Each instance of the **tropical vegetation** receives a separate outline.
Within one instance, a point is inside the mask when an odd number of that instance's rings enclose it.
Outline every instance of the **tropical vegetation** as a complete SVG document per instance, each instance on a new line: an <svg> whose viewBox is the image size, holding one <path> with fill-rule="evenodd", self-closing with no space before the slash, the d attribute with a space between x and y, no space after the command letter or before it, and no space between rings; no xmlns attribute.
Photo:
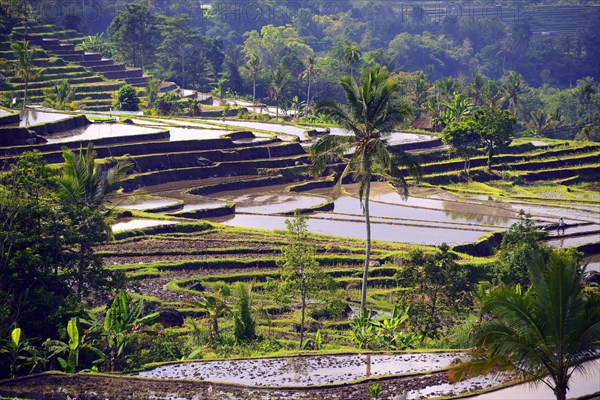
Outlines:
<svg viewBox="0 0 600 400"><path fill-rule="evenodd" d="M555 249L547 261L542 258L532 259L528 266L532 286L526 289L521 286L501 286L491 291L485 298L481 311L489 316L475 332L474 342L477 347L471 360L456 367L451 371L450 378L458 380L470 375L495 371L509 370L526 379L535 379L550 387L558 400L566 400L570 379L574 372L585 368L584 362L596 357L600 348L600 298L597 290L586 293L583 281L584 272L575 253Z"/></svg>

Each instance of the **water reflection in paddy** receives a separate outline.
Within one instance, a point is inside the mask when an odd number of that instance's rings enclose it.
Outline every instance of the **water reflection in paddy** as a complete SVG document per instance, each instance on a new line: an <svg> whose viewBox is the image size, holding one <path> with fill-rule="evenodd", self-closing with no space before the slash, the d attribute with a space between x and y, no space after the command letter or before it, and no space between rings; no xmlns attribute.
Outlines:
<svg viewBox="0 0 600 400"><path fill-rule="evenodd" d="M166 119L158 119L159 122L171 125L186 126L190 126L190 127L210 129L213 128L219 128L213 124L197 122L193 122L192 120L188 120Z"/></svg>
<svg viewBox="0 0 600 400"><path fill-rule="evenodd" d="M165 127L170 126L167 124L156 120L144 119L131 119L131 120L134 124L139 125L156 126Z"/></svg>
<svg viewBox="0 0 600 400"><path fill-rule="evenodd" d="M208 201L200 203L192 203L194 204L186 203L183 208L173 213L174 214L189 212L208 209L212 209L222 207L227 204L223 202L213 201Z"/></svg>
<svg viewBox="0 0 600 400"><path fill-rule="evenodd" d="M439 210L424 208L420 208L417 206L406 206L402 204L390 204L370 201L370 213L372 217L385 217L399 219L406 219L426 221L433 221L449 223L454 222L469 224L474 224L493 225L507 227L514 223L514 219L492 215L469 213L467 208L461 212L450 212ZM362 215L362 208L358 199L353 197L346 196L338 198L335 202L334 214L339 213L357 215Z"/></svg>
<svg viewBox="0 0 600 400"><path fill-rule="evenodd" d="M74 116L70 114L53 113L37 111L33 110L20 110L19 113L21 120L18 126L22 127L36 125L44 123L58 121L63 120Z"/></svg>
<svg viewBox="0 0 600 400"><path fill-rule="evenodd" d="M226 130L210 129L179 128L177 127L168 127L170 134L170 141L198 140L207 139L217 139L221 137L221 136L231 132Z"/></svg>
<svg viewBox="0 0 600 400"><path fill-rule="evenodd" d="M252 130L260 130L281 133L289 135L299 136L302 139L304 136L304 132L310 128L301 127L297 127L292 125L285 125L274 123L257 122L243 121L235 121L225 120L223 121L215 121L217 124L239 127Z"/></svg>
<svg viewBox="0 0 600 400"><path fill-rule="evenodd" d="M426 208L443 211L451 220L460 220L461 216L467 216L470 220L483 224L505 226L509 226L516 221L517 213L511 209L510 205L503 205L495 203L479 203L471 202L442 200L413 196L403 199L399 193L395 191L387 184L378 183L373 185L374 189L371 199L377 202L394 204L401 206ZM350 192L355 191L355 185L349 185L346 189Z"/></svg>
<svg viewBox="0 0 600 400"><path fill-rule="evenodd" d="M551 240L544 242L549 246L557 248L567 248L584 244L589 243L600 243L600 235L595 234L593 235L580 236L572 237L562 237Z"/></svg>
<svg viewBox="0 0 600 400"><path fill-rule="evenodd" d="M122 222L115 223L112 227L113 232L117 232L127 230L144 228L158 226L167 225L171 225L179 223L178 221L163 220L145 219L133 219Z"/></svg>
<svg viewBox="0 0 600 400"><path fill-rule="evenodd" d="M308 208L320 205L327 200L320 197L294 194L292 193L285 195L278 193L253 193L243 195L238 197L230 196L223 197L236 202L236 212L269 214L293 211L300 208Z"/></svg>
<svg viewBox="0 0 600 400"><path fill-rule="evenodd" d="M413 226L384 224L375 222L371 224L372 239L396 242L429 245L435 245L445 242L449 244L458 244L474 242L486 231L476 230L455 229L435 227ZM313 233L317 233L359 239L365 239L366 235L364 221L358 222L316 218L317 216L308 218L308 230ZM287 217L272 216L266 215L237 214L228 218L219 218L214 220L231 226L250 227L273 230L274 229L286 229L285 221ZM332 214L323 214L323 218L331 218Z"/></svg>
<svg viewBox="0 0 600 400"><path fill-rule="evenodd" d="M173 206L179 204L178 201L167 199L157 199L155 200L148 200L141 202L137 202L130 204L119 204L118 207L120 208L132 210L150 210L165 207Z"/></svg>
<svg viewBox="0 0 600 400"><path fill-rule="evenodd" d="M72 141L91 140L120 136L129 136L146 134L160 132L157 128L140 127L135 125L108 123L97 123L93 124L67 131L45 136L49 144L54 143L60 143Z"/></svg>

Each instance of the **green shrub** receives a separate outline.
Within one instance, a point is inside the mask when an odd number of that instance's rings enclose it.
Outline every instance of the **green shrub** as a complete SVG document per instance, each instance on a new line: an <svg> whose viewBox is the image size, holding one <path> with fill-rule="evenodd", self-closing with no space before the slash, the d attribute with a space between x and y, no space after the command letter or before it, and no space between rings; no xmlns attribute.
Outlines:
<svg viewBox="0 0 600 400"><path fill-rule="evenodd" d="M250 302L250 298L248 290L244 284L239 281L236 285L236 290L239 296L237 303L237 312L234 319L234 334L238 343L250 341L256 338L255 322L251 315Z"/></svg>
<svg viewBox="0 0 600 400"><path fill-rule="evenodd" d="M113 104L116 109L123 111L139 111L139 103L140 101L135 88L129 84L125 84L120 88L118 92L115 100Z"/></svg>

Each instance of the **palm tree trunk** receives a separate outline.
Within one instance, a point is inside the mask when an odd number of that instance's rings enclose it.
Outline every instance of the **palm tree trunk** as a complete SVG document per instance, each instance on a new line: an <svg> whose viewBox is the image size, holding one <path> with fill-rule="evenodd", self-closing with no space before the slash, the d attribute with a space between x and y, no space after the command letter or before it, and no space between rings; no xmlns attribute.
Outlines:
<svg viewBox="0 0 600 400"><path fill-rule="evenodd" d="M557 400L566 400L566 394L567 390L566 385L557 385L555 389L554 390L555 395Z"/></svg>
<svg viewBox="0 0 600 400"><path fill-rule="evenodd" d="M213 330L214 336L216 339L219 335L218 318L216 315L213 318Z"/></svg>
<svg viewBox="0 0 600 400"><path fill-rule="evenodd" d="M253 83L253 112L256 113L256 76L254 76Z"/></svg>
<svg viewBox="0 0 600 400"><path fill-rule="evenodd" d="M426 339L428 333L433 320L435 315L437 299L437 292L435 292L433 298L431 301L432 303L430 309L429 318L423 330L423 333L420 342L420 347L422 347L425 339Z"/></svg>
<svg viewBox="0 0 600 400"><path fill-rule="evenodd" d="M371 235L370 220L369 207L370 185L370 176L368 176L366 185L365 194L364 208L366 228L367 237L366 238L366 247L365 260L362 283L361 304L361 315L366 309L366 299L368 280L370 262L371 244Z"/></svg>
<svg viewBox="0 0 600 400"><path fill-rule="evenodd" d="M306 109L309 109L310 99L310 94L311 78L309 73L308 78L307 96L306 105Z"/></svg>
<svg viewBox="0 0 600 400"><path fill-rule="evenodd" d="M302 285L301 292L302 299L301 310L301 317L300 336L300 349L302 349L304 336L305 313L306 303L306 285L303 278L302 282L301 287Z"/></svg>
<svg viewBox="0 0 600 400"><path fill-rule="evenodd" d="M25 108L27 95L28 87L28 79L24 80L24 98L22 107L23 111Z"/></svg>

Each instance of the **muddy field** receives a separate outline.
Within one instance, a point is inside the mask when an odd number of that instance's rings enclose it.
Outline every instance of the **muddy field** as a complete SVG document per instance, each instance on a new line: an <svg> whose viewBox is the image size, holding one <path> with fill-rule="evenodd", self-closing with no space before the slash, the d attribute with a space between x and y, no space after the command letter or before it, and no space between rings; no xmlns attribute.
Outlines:
<svg viewBox="0 0 600 400"><path fill-rule="evenodd" d="M156 380L132 377L80 374L72 376L58 373L49 373L21 379L0 385L0 393L4 396L21 396L35 399L64 400L69 395L81 394L84 400L157 399L233 399L245 400L258 399L285 400L290 399L310 399L371 400L367 387L373 382L366 382L350 385L337 385L326 387L296 389L247 387L198 381L174 380ZM447 383L447 373L440 372L435 374L410 376L376 380L382 387L381 399L390 399L398 398L404 393Z"/></svg>

